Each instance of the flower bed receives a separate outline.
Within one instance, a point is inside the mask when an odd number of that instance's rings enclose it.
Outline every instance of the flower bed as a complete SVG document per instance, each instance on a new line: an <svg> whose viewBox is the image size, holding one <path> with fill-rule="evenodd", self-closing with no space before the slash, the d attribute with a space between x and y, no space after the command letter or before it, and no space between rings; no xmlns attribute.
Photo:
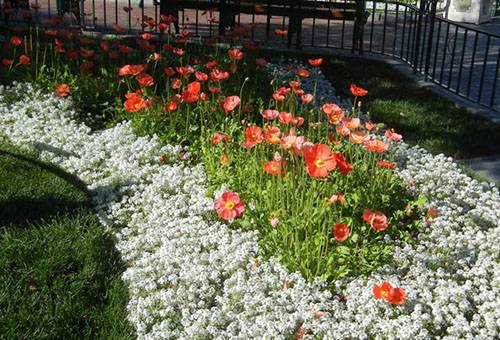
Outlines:
<svg viewBox="0 0 500 340"><path fill-rule="evenodd" d="M327 338L366 337L425 338L432 336L454 338L460 337L493 338L498 336L500 273L497 248L499 242L500 198L497 189L477 182L462 174L450 158L430 155L423 150L400 143L394 145L400 176L410 183L412 190L429 198L425 206L437 209L437 216L429 218L414 244L397 243L392 260L366 278L347 278L337 281L335 296L318 280L309 284L297 273L289 273L275 259L265 260L260 255L256 233L232 230L225 224L206 217L214 209L212 200L206 197L206 180L202 165L191 166L188 160L177 160L181 147L163 146L155 138L137 137L128 124L120 124L114 128L95 133L74 121L70 102L34 90L28 85L17 85L11 89L0 90L0 124L3 133L16 144L33 146L40 150L42 158L59 164L85 181L93 191L100 217L115 234L118 240L117 246L129 267L123 276L130 288L129 319L136 329L139 338L227 338L233 336L241 338L318 336ZM408 297L404 305L394 306L373 296L373 287L386 280L394 287L403 287ZM161 165L158 157L166 154Z"/></svg>
<svg viewBox="0 0 500 340"><path fill-rule="evenodd" d="M11 141L39 149L41 158L57 163L82 178L93 192L95 207L102 221L115 236L127 269L123 277L130 289L129 318L140 338L288 338L292 337L363 338L493 337L498 335L498 256L494 251L498 240L499 194L496 188L473 181L461 173L451 160L405 145L393 130L383 130L359 109L367 90L351 85L354 103L336 97L334 89L319 71L322 58L307 60L311 67L291 60L287 65L269 64L258 56L252 43L243 39L245 51L188 43L188 33L165 39L143 32L136 41L91 39L66 31L45 30L40 38L11 36L2 63L7 79L32 80L34 85L17 84L11 89L0 89L0 126ZM89 107L100 115L97 122L71 110ZM100 119L112 126L122 119L126 121L106 130L94 131L84 124L99 124ZM52 89L59 98L34 88ZM182 143L191 147L165 145ZM25 42L35 38L35 46Z"/></svg>

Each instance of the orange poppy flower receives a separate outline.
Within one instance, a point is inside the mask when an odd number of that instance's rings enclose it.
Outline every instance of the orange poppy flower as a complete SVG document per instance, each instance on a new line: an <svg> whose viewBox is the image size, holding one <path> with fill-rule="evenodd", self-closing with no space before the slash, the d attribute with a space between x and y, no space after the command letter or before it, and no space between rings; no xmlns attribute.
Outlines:
<svg viewBox="0 0 500 340"><path fill-rule="evenodd" d="M308 62L311 66L315 67L319 67L323 62L323 59L322 58L318 58L316 59L309 59Z"/></svg>
<svg viewBox="0 0 500 340"><path fill-rule="evenodd" d="M136 78L140 86L153 86L154 84L154 80L152 76L146 73L141 73L137 75Z"/></svg>
<svg viewBox="0 0 500 340"><path fill-rule="evenodd" d="M305 70L307 69L300 68L298 69L297 69L295 73L296 73L297 76L305 78L308 78L310 75L309 71Z"/></svg>
<svg viewBox="0 0 500 340"><path fill-rule="evenodd" d="M274 30L275 34L277 34L279 36L284 36L288 35L288 31L286 30L284 30L277 28Z"/></svg>
<svg viewBox="0 0 500 340"><path fill-rule="evenodd" d="M131 75L136 76L144 72L147 66L148 65L144 65L138 64L140 65L126 65L119 69L118 74L120 76L127 76Z"/></svg>
<svg viewBox="0 0 500 340"><path fill-rule="evenodd" d="M215 133L211 139L210 139L213 144L219 144L223 142L229 142L230 140L230 136L225 134L219 133Z"/></svg>
<svg viewBox="0 0 500 340"><path fill-rule="evenodd" d="M54 89L57 95L61 97L65 97L69 95L70 93L70 88L68 84L58 84Z"/></svg>
<svg viewBox="0 0 500 340"><path fill-rule="evenodd" d="M282 124L290 124L293 120L294 117L293 116L291 113L286 112L282 111L284 112L280 112L278 116L279 122Z"/></svg>
<svg viewBox="0 0 500 340"><path fill-rule="evenodd" d="M396 305L400 305L404 303L406 299L406 292L401 288L393 288L391 284L385 281L380 285L374 285L373 291L373 295L378 299L383 299L391 304Z"/></svg>
<svg viewBox="0 0 500 340"><path fill-rule="evenodd" d="M304 159L307 164L306 170L310 176L315 177L327 177L329 172L336 168L337 164L329 146L325 144L317 144L309 148L305 149L303 153Z"/></svg>
<svg viewBox="0 0 500 340"><path fill-rule="evenodd" d="M175 101L171 101L165 106L165 110L168 112L172 112L176 111L178 107L176 102Z"/></svg>
<svg viewBox="0 0 500 340"><path fill-rule="evenodd" d="M381 161L377 161L377 165L383 168L386 168L391 170L395 170L396 169L396 165L395 164L391 162Z"/></svg>
<svg viewBox="0 0 500 340"><path fill-rule="evenodd" d="M393 129L389 129L385 131L384 135L391 140L395 142L397 142L401 140L402 139L402 135L395 133Z"/></svg>
<svg viewBox="0 0 500 340"><path fill-rule="evenodd" d="M351 84L350 89L351 93L355 96L357 97L361 97L367 95L368 93L368 91L360 87L358 87L354 84Z"/></svg>
<svg viewBox="0 0 500 340"><path fill-rule="evenodd" d="M264 171L269 174L274 175L274 174L278 174L280 170L280 164L278 161L274 160L271 161L267 162L263 165L263 167Z"/></svg>
<svg viewBox="0 0 500 340"><path fill-rule="evenodd" d="M263 139L264 139L262 130L258 127L254 126L250 127L247 127L245 131L245 142L243 146L243 147L247 148L251 148L257 145L258 144L262 143Z"/></svg>
<svg viewBox="0 0 500 340"><path fill-rule="evenodd" d="M353 168L353 167L349 165L347 161L343 155L337 152L336 151L333 155L338 167L341 174L343 175L347 175Z"/></svg>
<svg viewBox="0 0 500 340"><path fill-rule="evenodd" d="M279 128L275 126L266 126L264 129L264 140L268 143L272 145L279 144L281 140L280 137L281 132Z"/></svg>
<svg viewBox="0 0 500 340"><path fill-rule="evenodd" d="M124 103L124 105L125 109L129 112L137 112L143 109L147 108L147 102L141 97L136 93L132 93L128 93L125 95L126 99Z"/></svg>
<svg viewBox="0 0 500 340"><path fill-rule="evenodd" d="M181 96L182 100L186 103L193 103L198 101L201 88L201 84L200 83L195 81L196 82L189 83L186 90L182 92Z"/></svg>
<svg viewBox="0 0 500 340"><path fill-rule="evenodd" d="M379 140L371 140L364 143L365 148L371 151L382 153L388 150L389 146L388 144L383 142Z"/></svg>
<svg viewBox="0 0 500 340"><path fill-rule="evenodd" d="M341 125L337 125L336 128L336 132L342 136L348 136L351 132L349 128L345 125L343 124Z"/></svg>

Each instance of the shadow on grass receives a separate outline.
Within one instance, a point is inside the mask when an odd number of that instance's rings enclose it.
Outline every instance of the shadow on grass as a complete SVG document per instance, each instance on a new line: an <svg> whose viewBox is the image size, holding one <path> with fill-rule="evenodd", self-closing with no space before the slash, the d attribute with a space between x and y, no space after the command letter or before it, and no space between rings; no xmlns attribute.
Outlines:
<svg viewBox="0 0 500 340"><path fill-rule="evenodd" d="M120 278L125 267L115 247L115 241L111 234L105 230L90 207L90 197L84 183L74 176L55 166L42 162L10 145L0 144L0 249L0 338L13 339L124 339L133 338L133 331L127 321L126 305L128 300L128 290Z"/></svg>

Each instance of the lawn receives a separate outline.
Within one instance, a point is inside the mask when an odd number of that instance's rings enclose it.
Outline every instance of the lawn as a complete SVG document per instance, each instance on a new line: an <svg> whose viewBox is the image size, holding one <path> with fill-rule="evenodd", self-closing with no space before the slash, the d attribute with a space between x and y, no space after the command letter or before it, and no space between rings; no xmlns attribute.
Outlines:
<svg viewBox="0 0 500 340"><path fill-rule="evenodd" d="M349 97L349 84L354 83L369 90L369 94L363 99L363 107L370 113L373 120L383 122L405 136L405 140L411 144L418 144L434 154L442 153L459 159L496 154L500 153L500 124L494 123L490 120L473 114L462 108L457 107L454 103L425 88L421 87L418 83L406 77L390 65L380 62L358 58L336 57L329 59L324 65L323 70L334 86L341 97Z"/></svg>
<svg viewBox="0 0 500 340"><path fill-rule="evenodd" d="M38 161L34 154L24 152L6 143L0 143L0 248L0 333L4 339L93 339L97 338L128 339L132 333L127 323L125 306L128 299L126 288L120 279L123 266L114 247L113 239L106 232L89 206L89 198L84 185L71 175L54 166Z"/></svg>

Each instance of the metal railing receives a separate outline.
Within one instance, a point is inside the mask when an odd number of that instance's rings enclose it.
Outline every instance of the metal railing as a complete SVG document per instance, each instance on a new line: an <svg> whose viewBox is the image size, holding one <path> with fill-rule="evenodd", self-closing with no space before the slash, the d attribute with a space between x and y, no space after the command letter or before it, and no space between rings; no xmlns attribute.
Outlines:
<svg viewBox="0 0 500 340"><path fill-rule="evenodd" d="M90 31L94 30L104 32L123 30L127 33L146 30L158 30L154 23L160 21L161 13L176 16L180 29L190 31L199 36L217 36L224 33L225 26L232 26L245 39L255 41L268 46L294 46L298 48L317 47L375 53L397 58L407 63L418 73L422 74L425 78L462 97L496 111L500 111L500 89L498 85L500 57L500 34L486 31L472 25L455 23L436 14L438 7L437 1L424 0L407 3L393 1L305 0L195 0L189 1L157 0L33 0L30 4L25 0L1 0L0 21L15 23L23 22L53 24L63 23ZM232 4L229 22L221 5L221 1ZM274 33L277 28L290 31L286 37ZM325 7L329 14L316 10ZM362 4L363 13L355 11ZM188 8L180 8L182 3L189 4ZM291 2L300 7L290 8ZM172 1L177 4L177 8L171 7ZM308 12L303 8L308 5Z"/></svg>

